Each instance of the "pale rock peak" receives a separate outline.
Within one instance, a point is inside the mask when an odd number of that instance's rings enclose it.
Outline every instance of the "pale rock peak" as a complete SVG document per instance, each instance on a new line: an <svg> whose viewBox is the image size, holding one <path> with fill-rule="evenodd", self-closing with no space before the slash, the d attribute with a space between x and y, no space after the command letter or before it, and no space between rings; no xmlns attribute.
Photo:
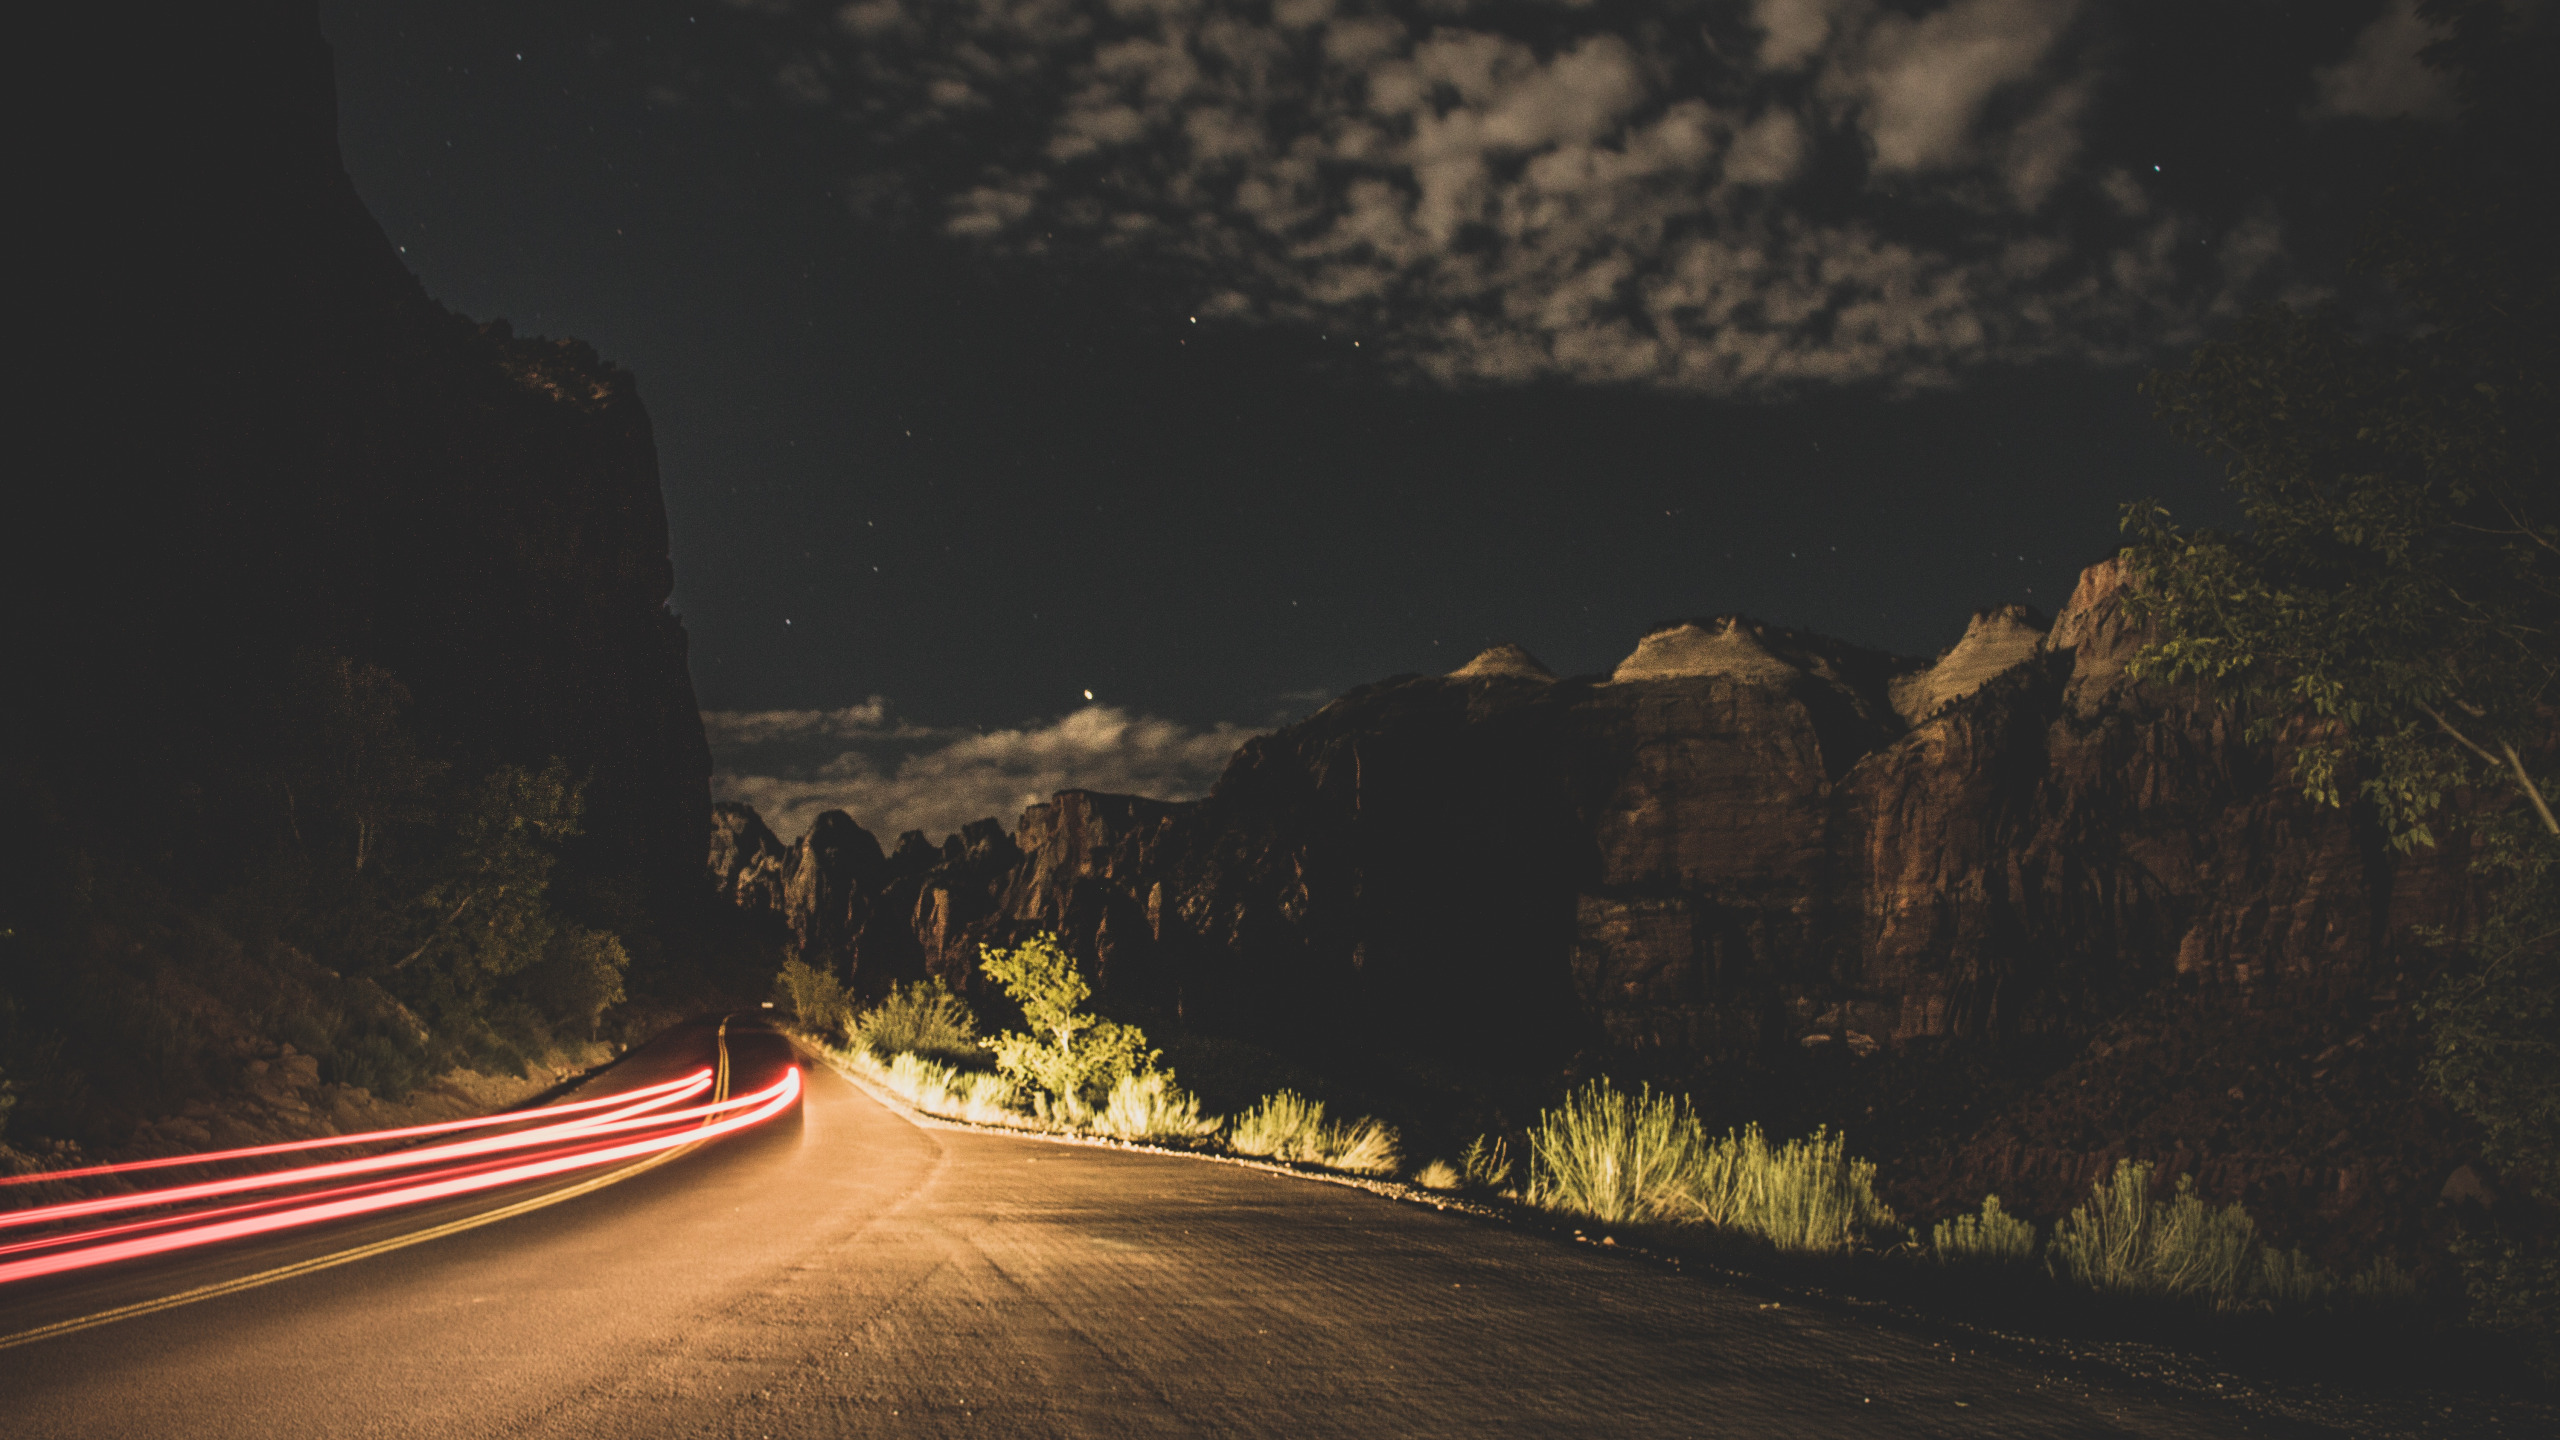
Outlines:
<svg viewBox="0 0 2560 1440"><path fill-rule="evenodd" d="M1915 725L1949 703L1976 690L1996 676L2033 657L2044 642L2047 633L2030 607L2007 603L1975 614L1960 640L1927 669L1894 679L1888 689L1892 706L1905 723Z"/></svg>
<svg viewBox="0 0 2560 1440"><path fill-rule="evenodd" d="M1705 676L1722 676L1755 683L1784 683L1803 672L1774 655L1761 643L1749 621L1732 615L1702 624L1686 622L1646 634L1630 657L1622 661L1610 677L1613 683Z"/></svg>
<svg viewBox="0 0 2560 1440"><path fill-rule="evenodd" d="M1450 673L1450 678L1475 679L1497 677L1512 677L1552 682L1555 676L1520 644L1506 642L1486 649L1465 665Z"/></svg>

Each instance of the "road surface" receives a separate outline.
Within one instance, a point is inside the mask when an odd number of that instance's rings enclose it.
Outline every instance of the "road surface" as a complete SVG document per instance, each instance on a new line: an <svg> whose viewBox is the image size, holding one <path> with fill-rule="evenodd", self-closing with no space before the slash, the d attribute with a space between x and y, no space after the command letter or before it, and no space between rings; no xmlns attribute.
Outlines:
<svg viewBox="0 0 2560 1440"><path fill-rule="evenodd" d="M1384 1436L2215 1436L2296 1433L2223 1405L2074 1380L1817 1308L1780 1306L1623 1254L1247 1167L916 1126L814 1065L799 1110L547 1208L243 1290L0 1349L0 1434L34 1437L289 1437ZM0 1338L441 1226L543 1192L542 1184L309 1233L0 1287ZM599 1089L635 1088L710 1063L713 1028L683 1026L594 1082ZM785 1038L743 1019L728 1038L739 1087L765 1084L791 1057Z"/></svg>

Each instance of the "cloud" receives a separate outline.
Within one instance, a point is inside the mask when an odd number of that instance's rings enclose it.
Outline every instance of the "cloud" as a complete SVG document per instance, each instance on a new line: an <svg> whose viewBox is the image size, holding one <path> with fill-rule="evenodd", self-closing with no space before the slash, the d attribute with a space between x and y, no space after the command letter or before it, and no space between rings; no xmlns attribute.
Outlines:
<svg viewBox="0 0 2560 1440"><path fill-rule="evenodd" d="M1745 396L1856 382L1925 390L1987 365L2149 359L2274 286L2282 266L2217 266L2214 236L2152 206L2123 165L2088 155L2083 121L2108 88L2102 28L2080 0L1761 0L1633 6L1398 0L861 0L808 27L783 87L852 110L873 177L847 183L866 216L928 215L954 241L1000 252L1122 254L1182 287L1204 321L1307 328L1421 381L1460 385L1555 379ZM2344 106L2390 90L2360 44L2333 87ZM2253 256L2282 236L2258 229L2246 241Z"/></svg>
<svg viewBox="0 0 2560 1440"><path fill-rule="evenodd" d="M704 720L715 758L713 798L750 803L784 839L797 838L826 809L842 809L886 842L912 828L938 840L969 821L992 816L1012 825L1023 809L1064 789L1090 789L1176 800L1194 799L1211 787L1237 748L1258 732L1227 724L1195 729L1101 705L1089 705L1055 721L989 732L915 725L896 718L885 700L875 696L861 705L830 711L705 712Z"/></svg>
<svg viewBox="0 0 2560 1440"><path fill-rule="evenodd" d="M2442 35L2416 12L2416 0L2391 0L2382 13L2357 36L2346 58L2315 73L2316 95L2309 112L2316 118L2355 117L2441 119L2450 115L2455 103L2443 76L2422 64L2418 53Z"/></svg>

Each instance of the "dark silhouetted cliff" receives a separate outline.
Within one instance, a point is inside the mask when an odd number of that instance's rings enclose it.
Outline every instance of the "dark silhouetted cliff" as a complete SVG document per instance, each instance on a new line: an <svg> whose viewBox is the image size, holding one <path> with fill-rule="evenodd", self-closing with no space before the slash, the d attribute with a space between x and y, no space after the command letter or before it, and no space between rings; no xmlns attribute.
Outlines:
<svg viewBox="0 0 2560 1440"><path fill-rule="evenodd" d="M279 859L319 850L319 723L355 757L413 745L447 805L471 777L561 766L583 812L547 883L563 918L622 937L641 974L667 954L664 931L713 914L700 870L710 764L688 675L651 429L630 377L578 342L531 339L448 312L426 295L358 198L337 156L332 62L310 0L76 13L36 91L44 131L18 211L51 312L33 363L32 427L6 527L13 665L0 710L0 827L10 838L0 972L0 1068L40 1091L74 1012L166 1003L171 1055L245 1055L300 1011L314 1031L411 1024L377 991L340 993L360 937L324 944L308 920L314 872ZM354 676L398 711L295 718L296 686L323 672ZM358 823L437 828L426 801L393 796ZM348 758L337 797L348 816L381 780ZM300 980L271 995L248 982L285 949ZM363 848L331 903L384 884ZM191 1058L158 1094L220 1081ZM401 895L357 897L396 918ZM93 1079L121 1062L91 1055Z"/></svg>

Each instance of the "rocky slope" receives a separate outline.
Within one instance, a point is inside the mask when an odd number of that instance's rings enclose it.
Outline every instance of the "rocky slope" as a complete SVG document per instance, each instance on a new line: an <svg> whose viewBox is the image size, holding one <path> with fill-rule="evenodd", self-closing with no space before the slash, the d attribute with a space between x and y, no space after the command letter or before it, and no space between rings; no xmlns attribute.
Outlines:
<svg viewBox="0 0 2560 1440"><path fill-rule="evenodd" d="M1935 662L1910 661L1732 616L1661 627L1609 676L1559 679L1510 646L1445 677L1403 676L1364 688L1238 753L1212 796L1186 806L1071 792L1026 813L1010 841L987 821L933 853L911 836L904 871L842 815L786 850L746 814L728 810L712 869L741 903L779 907L805 949L866 982L930 972L971 987L976 946L1055 928L1093 963L1103 994L1283 1045L1317 1035L1481 1064L1554 1062L1700 1083L1760 1112L1845 1123L1891 1157L1897 1191L1917 1210L1941 1210L1994 1188L2027 1210L2058 1212L2120 1154L2154 1157L2260 1206L2280 1232L2331 1245L2414 1237L2436 1188L2464 1159L2457 1132L2415 1104L2408 1009L2424 958L2412 927L2459 920L2466 900L2458 851L2397 855L2363 814L2306 805L2287 786L2285 746L2250 746L2219 710L2124 678L2140 639L2123 616L2124 573L2112 562L2091 568L2051 627L2022 607L1986 612Z"/></svg>

